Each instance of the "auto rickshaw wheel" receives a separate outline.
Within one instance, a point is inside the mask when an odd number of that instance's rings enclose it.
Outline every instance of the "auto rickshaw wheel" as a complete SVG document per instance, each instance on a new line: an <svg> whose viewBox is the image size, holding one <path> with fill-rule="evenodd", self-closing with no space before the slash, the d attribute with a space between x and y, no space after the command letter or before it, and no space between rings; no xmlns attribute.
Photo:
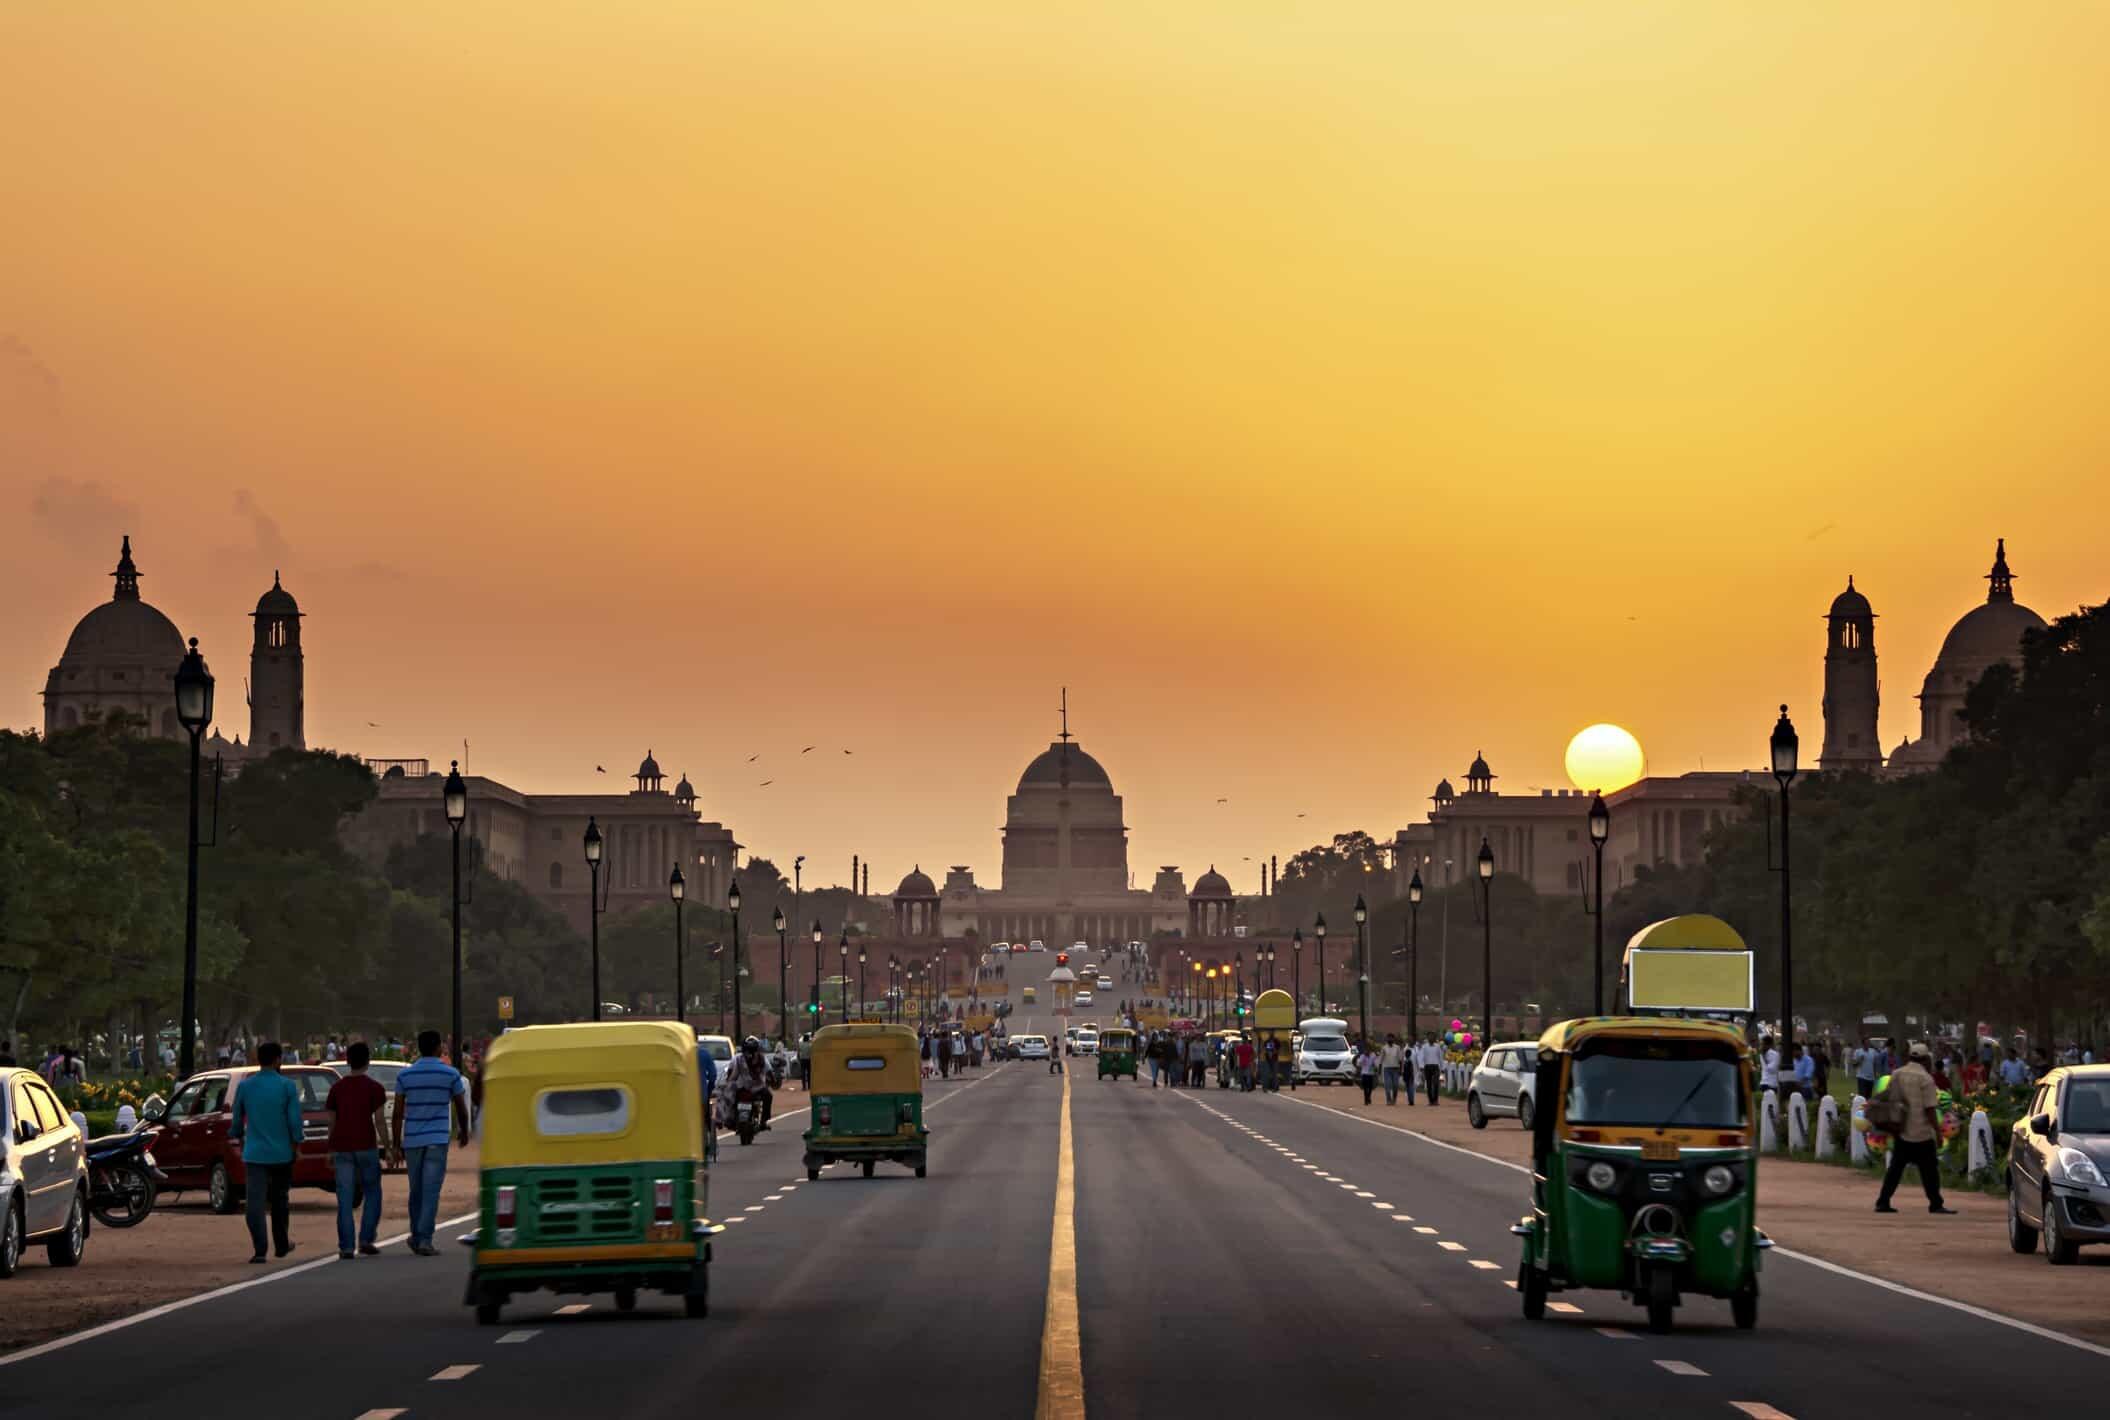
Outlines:
<svg viewBox="0 0 2110 1420"><path fill-rule="evenodd" d="M808 1181L817 1181L821 1171L819 1166L809 1166L807 1169L807 1177Z"/></svg>
<svg viewBox="0 0 2110 1420"><path fill-rule="evenodd" d="M500 1301L487 1299L478 1301L475 1308L476 1321L480 1325L490 1326L500 1324L504 1304Z"/></svg>
<svg viewBox="0 0 2110 1420"><path fill-rule="evenodd" d="M1732 1318L1737 1329L1749 1330L1755 1327L1758 1317L1758 1292L1755 1281L1731 1296Z"/></svg>
<svg viewBox="0 0 2110 1420"><path fill-rule="evenodd" d="M927 1173L927 1165L920 1163L915 1167L915 1176L920 1179L926 1177Z"/></svg>
<svg viewBox="0 0 2110 1420"><path fill-rule="evenodd" d="M1648 1329L1654 1334L1667 1334L1672 1330L1676 1297L1675 1277L1669 1268L1659 1266L1651 1270L1647 1281L1646 1300Z"/></svg>
<svg viewBox="0 0 2110 1420"><path fill-rule="evenodd" d="M1522 1302L1523 1316L1528 1320L1541 1320L1545 1314L1549 1289L1549 1282L1547 1274L1532 1266L1528 1258L1520 1265L1518 1289Z"/></svg>
<svg viewBox="0 0 2110 1420"><path fill-rule="evenodd" d="M876 1161L871 1159L862 1160L862 1172L864 1177L868 1179L873 1177L875 1172Z"/></svg>
<svg viewBox="0 0 2110 1420"><path fill-rule="evenodd" d="M690 1319L701 1319L708 1316L708 1296L689 1295L684 1297L684 1308L685 1316Z"/></svg>
<svg viewBox="0 0 2110 1420"><path fill-rule="evenodd" d="M635 1286L618 1286L615 1290L615 1304L618 1311L626 1313L634 1311L637 1303L637 1292Z"/></svg>

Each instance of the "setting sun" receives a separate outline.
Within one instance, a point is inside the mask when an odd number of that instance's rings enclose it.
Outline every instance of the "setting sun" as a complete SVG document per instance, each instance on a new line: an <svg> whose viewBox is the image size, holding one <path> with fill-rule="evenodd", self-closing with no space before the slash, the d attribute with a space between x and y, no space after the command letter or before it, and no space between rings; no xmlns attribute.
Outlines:
<svg viewBox="0 0 2110 1420"><path fill-rule="evenodd" d="M1585 791L1610 792L1638 781L1646 773L1646 761L1638 740L1627 730L1609 723L1597 723L1580 730L1570 741L1565 754L1565 767L1572 784Z"/></svg>

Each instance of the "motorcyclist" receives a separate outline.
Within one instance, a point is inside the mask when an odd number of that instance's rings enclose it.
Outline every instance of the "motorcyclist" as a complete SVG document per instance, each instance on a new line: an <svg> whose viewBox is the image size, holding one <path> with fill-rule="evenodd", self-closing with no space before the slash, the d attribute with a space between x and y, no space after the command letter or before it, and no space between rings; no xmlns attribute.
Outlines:
<svg viewBox="0 0 2110 1420"><path fill-rule="evenodd" d="M770 1086L770 1066L764 1054L761 1040L755 1036L748 1036L726 1070L720 1091L727 1108L723 1112L729 1118L739 1090L745 1088L754 1092L759 1102L760 1114L759 1130L768 1130L772 1109L772 1092Z"/></svg>

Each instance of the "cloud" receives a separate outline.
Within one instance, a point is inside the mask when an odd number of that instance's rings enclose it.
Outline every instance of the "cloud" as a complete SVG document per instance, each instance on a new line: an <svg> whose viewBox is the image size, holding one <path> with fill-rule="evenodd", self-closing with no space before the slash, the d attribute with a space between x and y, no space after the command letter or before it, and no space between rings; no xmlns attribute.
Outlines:
<svg viewBox="0 0 2110 1420"><path fill-rule="evenodd" d="M70 547L105 547L113 553L121 535L140 530L140 507L96 480L78 482L55 476L44 479L34 490L30 505L31 517L44 534Z"/></svg>
<svg viewBox="0 0 2110 1420"><path fill-rule="evenodd" d="M25 392L55 401L60 393L60 379L19 336L10 333L0 337L0 384L19 392Z"/></svg>
<svg viewBox="0 0 2110 1420"><path fill-rule="evenodd" d="M233 507L235 518L248 522L252 539L250 547L236 550L239 555L255 555L278 566L286 562L289 547L276 519L265 511L249 489L236 489Z"/></svg>

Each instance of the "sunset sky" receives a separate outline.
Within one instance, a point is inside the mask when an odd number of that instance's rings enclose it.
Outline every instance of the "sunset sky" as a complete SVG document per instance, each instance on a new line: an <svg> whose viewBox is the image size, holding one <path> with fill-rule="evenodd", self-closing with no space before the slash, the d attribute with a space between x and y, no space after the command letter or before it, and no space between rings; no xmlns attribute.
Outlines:
<svg viewBox="0 0 2110 1420"><path fill-rule="evenodd" d="M1630 727L1658 772L1756 765L1783 699L1816 753L1823 610L1851 572L1877 607L1885 747L1918 730L1913 692L2005 535L2021 598L2048 617L2109 595L2110 10L2098 5L1505 3L844 0L840 3L111 3L0 9L0 724L39 725L41 683L131 532L147 597L203 642L237 730L249 611L277 567L305 609L310 742L372 755L449 757L529 791L591 791L653 749L752 850L839 881L857 851L887 887L912 864L970 863L993 885L1004 794L1056 730L1057 694L1127 800L1132 867L1217 865L1251 891L1258 859L1351 827L1389 834L1482 748L1510 791L1560 784L1567 737L1594 720Z"/></svg>

